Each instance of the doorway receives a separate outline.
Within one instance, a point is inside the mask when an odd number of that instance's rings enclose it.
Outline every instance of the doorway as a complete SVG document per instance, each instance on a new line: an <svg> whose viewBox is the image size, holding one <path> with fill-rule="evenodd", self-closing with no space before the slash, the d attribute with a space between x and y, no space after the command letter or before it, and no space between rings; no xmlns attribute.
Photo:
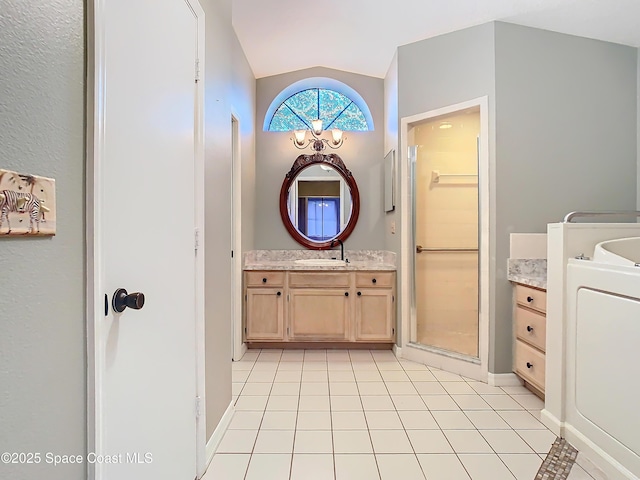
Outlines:
<svg viewBox="0 0 640 480"><path fill-rule="evenodd" d="M408 294L403 300L403 307L402 356L486 382L488 374L488 214L488 141L487 102L485 98L436 110L402 120L402 131L406 154L402 187L408 202L403 212L403 267L402 281L406 282Z"/></svg>
<svg viewBox="0 0 640 480"><path fill-rule="evenodd" d="M231 117L232 158L231 179L231 254L232 260L231 264L232 298L231 306L232 310L232 343L233 361L239 361L247 350L246 345L243 340L242 301L242 222L241 218L242 208L241 180L242 172L240 124L237 116L234 112Z"/></svg>

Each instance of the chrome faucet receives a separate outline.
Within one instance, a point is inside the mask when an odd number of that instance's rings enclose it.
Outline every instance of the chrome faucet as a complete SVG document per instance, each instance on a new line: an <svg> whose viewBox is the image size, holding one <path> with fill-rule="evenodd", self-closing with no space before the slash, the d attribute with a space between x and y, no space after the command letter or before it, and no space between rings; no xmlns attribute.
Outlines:
<svg viewBox="0 0 640 480"><path fill-rule="evenodd" d="M344 261L344 245L342 241L338 239L333 239L330 244L331 249L332 248L334 247L336 242L337 242L340 244L341 252L341 260Z"/></svg>

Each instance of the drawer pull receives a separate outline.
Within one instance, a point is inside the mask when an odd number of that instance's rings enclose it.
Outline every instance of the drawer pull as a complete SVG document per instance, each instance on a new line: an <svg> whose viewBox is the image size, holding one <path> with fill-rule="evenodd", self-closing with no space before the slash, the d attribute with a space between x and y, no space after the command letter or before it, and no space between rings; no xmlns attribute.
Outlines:
<svg viewBox="0 0 640 480"><path fill-rule="evenodd" d="M528 303L530 303L534 301L534 298L530 296L529 295L526 299Z"/></svg>
<svg viewBox="0 0 640 480"><path fill-rule="evenodd" d="M534 330L532 326L527 326L526 328L528 332L532 332Z"/></svg>
<svg viewBox="0 0 640 480"><path fill-rule="evenodd" d="M262 281L263 283L267 283L267 278L263 278Z"/></svg>
<svg viewBox="0 0 640 480"><path fill-rule="evenodd" d="M347 297L349 296L349 293L347 292L346 291L344 295Z"/></svg>
<svg viewBox="0 0 640 480"><path fill-rule="evenodd" d="M372 280L372 284L373 282L374 284L377 283L377 282L376 278L373 278Z"/></svg>
<svg viewBox="0 0 640 480"><path fill-rule="evenodd" d="M533 366L534 365L529 362L527 362L526 365L528 369L531 369Z"/></svg>
<svg viewBox="0 0 640 480"><path fill-rule="evenodd" d="M277 292L277 296L281 296L283 294L280 292L281 291Z"/></svg>
<svg viewBox="0 0 640 480"><path fill-rule="evenodd" d="M358 293L357 291L357 295L360 296L363 294L359 291Z"/></svg>

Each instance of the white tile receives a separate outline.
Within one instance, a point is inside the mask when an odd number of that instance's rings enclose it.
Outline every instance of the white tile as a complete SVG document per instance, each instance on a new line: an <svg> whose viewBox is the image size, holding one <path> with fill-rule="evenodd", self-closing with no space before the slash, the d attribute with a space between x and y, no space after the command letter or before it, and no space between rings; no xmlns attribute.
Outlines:
<svg viewBox="0 0 640 480"><path fill-rule="evenodd" d="M304 359L306 361L326 361L327 359L327 354L326 350L305 350L305 354Z"/></svg>
<svg viewBox="0 0 640 480"><path fill-rule="evenodd" d="M519 404L512 398L508 395L481 395L484 400L495 410L521 410L524 408Z"/></svg>
<svg viewBox="0 0 640 480"><path fill-rule="evenodd" d="M368 427L371 430L401 430L403 427L402 423L398 414L394 409L390 411L366 411L365 414Z"/></svg>
<svg viewBox="0 0 640 480"><path fill-rule="evenodd" d="M426 370L407 370L406 373L412 382L437 382L437 380L433 374L430 371L425 369Z"/></svg>
<svg viewBox="0 0 640 480"><path fill-rule="evenodd" d="M367 425L364 412L360 411L350 411L346 412L331 412L332 426L333 430L367 430Z"/></svg>
<svg viewBox="0 0 640 480"><path fill-rule="evenodd" d="M585 472L596 480L606 480L607 476L585 455L578 453L576 460L576 464L578 464Z"/></svg>
<svg viewBox="0 0 640 480"><path fill-rule="evenodd" d="M235 382L233 383L232 384L232 395L235 396L239 396L241 392L245 385L245 383L239 383Z"/></svg>
<svg viewBox="0 0 640 480"><path fill-rule="evenodd" d="M260 429L264 430L294 430L296 427L297 411L265 411Z"/></svg>
<svg viewBox="0 0 640 480"><path fill-rule="evenodd" d="M329 395L329 383L313 383L307 382L309 383L301 383L300 394L303 395L322 395L324 396Z"/></svg>
<svg viewBox="0 0 640 480"><path fill-rule="evenodd" d="M276 372L278 368L279 364L278 362L257 361L254 365L253 372Z"/></svg>
<svg viewBox="0 0 640 480"><path fill-rule="evenodd" d="M334 470L333 455L329 454L294 454L292 463L291 480L329 480L334 479Z"/></svg>
<svg viewBox="0 0 640 480"><path fill-rule="evenodd" d="M329 396L300 396L299 407L299 411L329 411Z"/></svg>
<svg viewBox="0 0 640 480"><path fill-rule="evenodd" d="M355 370L354 368L354 373L355 377L358 382L382 382L382 377L377 370Z"/></svg>
<svg viewBox="0 0 640 480"><path fill-rule="evenodd" d="M574 464L571 469L567 480L593 480L594 478L582 468L579 464Z"/></svg>
<svg viewBox="0 0 640 480"><path fill-rule="evenodd" d="M264 383L273 382L276 372L274 371L257 371L254 369L247 379L248 382L253 382Z"/></svg>
<svg viewBox="0 0 640 480"><path fill-rule="evenodd" d="M399 359L399 361L403 367L406 371L420 371L420 370L424 371L428 371L428 367L426 365L412 361L404 359Z"/></svg>
<svg viewBox="0 0 640 480"><path fill-rule="evenodd" d="M449 395L422 395L423 400L427 406L431 411L448 410L460 410L459 406L457 405Z"/></svg>
<svg viewBox="0 0 640 480"><path fill-rule="evenodd" d="M443 432L449 441L454 450L457 454L464 453L494 453L491 447L477 430L444 430Z"/></svg>
<svg viewBox="0 0 640 480"><path fill-rule="evenodd" d="M511 395L513 399L521 405L526 409L539 410L544 408L544 402L538 397L533 394L529 393L530 394L518 395Z"/></svg>
<svg viewBox="0 0 640 480"><path fill-rule="evenodd" d="M303 364L300 360L300 362L281 362L278 366L278 372L285 371L297 371L301 372L302 370Z"/></svg>
<svg viewBox="0 0 640 480"><path fill-rule="evenodd" d="M370 430L370 433L375 453L413 453L413 450L408 438L404 430Z"/></svg>
<svg viewBox="0 0 640 480"><path fill-rule="evenodd" d="M496 453L501 454L534 454L533 450L512 430L481 430L480 433L491 446Z"/></svg>
<svg viewBox="0 0 640 480"><path fill-rule="evenodd" d="M331 407L331 411L362 411L363 409L362 404L360 400L360 396L354 395L356 396L330 396Z"/></svg>
<svg viewBox="0 0 640 480"><path fill-rule="evenodd" d="M465 468L473 480L514 480L514 476L510 472L500 458L495 454L462 454L458 456Z"/></svg>
<svg viewBox="0 0 640 480"><path fill-rule="evenodd" d="M341 362L343 361L329 361L328 364L328 371L344 371L353 372L353 368L351 362L349 361Z"/></svg>
<svg viewBox="0 0 640 480"><path fill-rule="evenodd" d="M302 362L304 359L304 351L296 351L286 350L288 351L284 351L280 359L280 363L287 362Z"/></svg>
<svg viewBox="0 0 640 480"><path fill-rule="evenodd" d="M452 447L441 430L410 430L407 433L414 450L416 454L421 453L439 453L443 454L448 453L453 453Z"/></svg>
<svg viewBox="0 0 640 480"><path fill-rule="evenodd" d="M406 373L402 370L398 371L381 371L380 373L382 377L385 382L406 382L410 381L410 380Z"/></svg>
<svg viewBox="0 0 640 480"><path fill-rule="evenodd" d="M492 410L492 408L484 401L481 396L476 394L470 395L460 395L454 394L450 396L458 405L462 410ZM451 382L448 384L459 384L457 383Z"/></svg>
<svg viewBox="0 0 640 480"><path fill-rule="evenodd" d="M515 430L533 449L537 453L548 453L553 443L557 437L553 433L548 430Z"/></svg>
<svg viewBox="0 0 640 480"><path fill-rule="evenodd" d="M300 383L274 383L271 391L271 395L283 396L298 395L300 392Z"/></svg>
<svg viewBox="0 0 640 480"><path fill-rule="evenodd" d="M217 453L251 453L258 433L256 430L227 430L222 439L217 449Z"/></svg>
<svg viewBox="0 0 640 480"><path fill-rule="evenodd" d="M347 455L341 454L335 454L335 468L336 480L379 480L380 478L376 461L374 455L370 454L351 454Z"/></svg>
<svg viewBox="0 0 640 480"><path fill-rule="evenodd" d="M518 411L500 411L499 414L513 429L538 429L543 430L547 428L530 413L524 410L520 410Z"/></svg>
<svg viewBox="0 0 640 480"><path fill-rule="evenodd" d="M326 371L303 370L302 378L302 382L328 382L328 375Z"/></svg>
<svg viewBox="0 0 640 480"><path fill-rule="evenodd" d="M373 371L378 372L378 368L375 362L371 361L366 361L362 360L358 361L353 361L352 359L352 367L354 371L354 372L361 371Z"/></svg>
<svg viewBox="0 0 640 480"><path fill-rule="evenodd" d="M253 362L232 362L232 371L250 371L253 367Z"/></svg>
<svg viewBox="0 0 640 480"><path fill-rule="evenodd" d="M382 480L425 480L424 476L417 458L414 454L397 454L393 455L383 454L376 454L377 461Z"/></svg>
<svg viewBox="0 0 640 480"><path fill-rule="evenodd" d="M238 398L235 407L236 411L250 410L257 411L263 411L265 408L269 397L265 396L247 396Z"/></svg>
<svg viewBox="0 0 640 480"><path fill-rule="evenodd" d="M360 454L373 453L373 450L368 430L342 430L342 431L333 431L333 443L335 453L348 454Z"/></svg>
<svg viewBox="0 0 640 480"><path fill-rule="evenodd" d="M361 396L362 405L365 411L378 410L396 410L391 400L391 397L387 395L381 395L379 396Z"/></svg>
<svg viewBox="0 0 640 480"><path fill-rule="evenodd" d="M392 401L395 406L396 410L401 411L412 411L427 410L425 403L419 395L391 395Z"/></svg>
<svg viewBox="0 0 640 480"><path fill-rule="evenodd" d="M329 382L355 382L355 377L352 371L335 371L333 370L328 372L329 374Z"/></svg>
<svg viewBox="0 0 640 480"><path fill-rule="evenodd" d="M458 458L455 454L418 454L417 456L427 480L470 480L464 468Z"/></svg>
<svg viewBox="0 0 640 480"><path fill-rule="evenodd" d="M337 361L342 362L346 362L350 363L351 359L348 350L328 350L326 354L328 362L335 362Z"/></svg>
<svg viewBox="0 0 640 480"><path fill-rule="evenodd" d="M250 350L246 351L240 361L243 362L255 362L262 350L258 349L253 349L255 350Z"/></svg>
<svg viewBox="0 0 640 480"><path fill-rule="evenodd" d="M504 386L500 388L506 393L510 395L525 394L530 394L531 392L525 387L521 385L517 385L519 386Z"/></svg>
<svg viewBox="0 0 640 480"><path fill-rule="evenodd" d="M247 383L244 387L242 391L242 396L257 396L255 395L262 396L269 395L273 384L271 383Z"/></svg>
<svg viewBox="0 0 640 480"><path fill-rule="evenodd" d="M221 454L217 453L214 457L205 474L201 480L216 480L220 479L231 480L244 480L247 467L250 458L250 454Z"/></svg>
<svg viewBox="0 0 640 480"><path fill-rule="evenodd" d="M448 393L452 395L455 394L464 394L471 395L476 394L476 391L469 386L466 382L444 382L442 385Z"/></svg>
<svg viewBox="0 0 640 480"><path fill-rule="evenodd" d="M417 395L418 393L411 382L389 382L385 384L388 391L390 395Z"/></svg>
<svg viewBox="0 0 640 480"><path fill-rule="evenodd" d="M288 479L291 466L291 454L252 454L247 473L246 480L279 480Z"/></svg>
<svg viewBox="0 0 640 480"><path fill-rule="evenodd" d="M233 415L232 421L230 422L229 429L234 430L258 430L260 426L263 416L263 412L259 411L235 411Z"/></svg>
<svg viewBox="0 0 640 480"><path fill-rule="evenodd" d="M388 391L386 386L384 382L380 381L376 382L358 382L357 385L360 395L388 395Z"/></svg>
<svg viewBox="0 0 640 480"><path fill-rule="evenodd" d="M330 431L308 430L298 430L295 435L294 449L294 453L314 453L318 454L329 453L333 453L332 432Z"/></svg>
<svg viewBox="0 0 640 480"><path fill-rule="evenodd" d="M398 411L399 415L405 430L423 430L440 429L431 413L425 410L423 411Z"/></svg>
<svg viewBox="0 0 640 480"><path fill-rule="evenodd" d="M312 411L306 412L302 411L298 413L297 426L297 430L331 430L332 426L330 411Z"/></svg>
<svg viewBox="0 0 640 480"><path fill-rule="evenodd" d="M246 382L246 381L249 376L251 372L249 371L236 370L232 371L232 382Z"/></svg>
<svg viewBox="0 0 640 480"><path fill-rule="evenodd" d="M472 387L476 393L485 395L502 394L506 393L499 387L492 386L482 382L471 381L467 383Z"/></svg>
<svg viewBox="0 0 640 480"><path fill-rule="evenodd" d="M419 394L423 395L446 394L447 393L443 386L438 382L424 382L413 382L414 387L415 387Z"/></svg>
<svg viewBox="0 0 640 480"><path fill-rule="evenodd" d="M324 371L324 372L328 371L328 364L325 362L315 361L317 362L310 361L308 361L303 363L303 372L310 371Z"/></svg>
<svg viewBox="0 0 640 480"><path fill-rule="evenodd" d="M269 398L266 408L267 411L296 411L298 408L298 396L276 396L272 395Z"/></svg>
<svg viewBox="0 0 640 480"><path fill-rule="evenodd" d="M404 370L399 362L395 361L391 361L387 362L376 362L377 366L380 371L404 371Z"/></svg>
<svg viewBox="0 0 640 480"><path fill-rule="evenodd" d="M354 382L341 382L333 383L329 382L329 391L331 395L359 395L357 384ZM306 384L309 385L313 385L313 384ZM317 385L321 384L314 384Z"/></svg>
<svg viewBox="0 0 640 480"><path fill-rule="evenodd" d="M510 427L505 420L494 411L490 410L486 411L482 410L483 411L466 411L465 414L477 429L491 429L495 430L500 429L510 429Z"/></svg>
<svg viewBox="0 0 640 480"><path fill-rule="evenodd" d="M501 454L499 456L506 465L517 480L529 480L534 479L542 463L542 461L538 455L534 454Z"/></svg>
<svg viewBox="0 0 640 480"><path fill-rule="evenodd" d="M437 380L441 382L464 382L464 379L459 375L448 372L441 370L435 369L431 369L431 371Z"/></svg>
<svg viewBox="0 0 640 480"><path fill-rule="evenodd" d="M279 371L276 373L275 380L276 383L291 383L300 382L302 373L301 371L289 371L285 370L283 371Z"/></svg>
<svg viewBox="0 0 640 480"><path fill-rule="evenodd" d="M287 431L283 430L260 430L257 439L253 453L290 453L293 451L294 431L292 430Z"/></svg>

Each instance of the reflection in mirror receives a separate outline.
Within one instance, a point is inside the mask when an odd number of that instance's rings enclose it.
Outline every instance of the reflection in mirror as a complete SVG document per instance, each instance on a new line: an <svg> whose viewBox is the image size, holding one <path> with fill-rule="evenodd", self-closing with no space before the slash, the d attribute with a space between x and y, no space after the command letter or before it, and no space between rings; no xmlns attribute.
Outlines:
<svg viewBox="0 0 640 480"><path fill-rule="evenodd" d="M312 165L301 172L293 181L289 189L288 198L289 217L294 227L303 235L313 241L327 241L334 238L345 229L351 214L352 203L350 189L342 177L331 165Z"/></svg>
<svg viewBox="0 0 640 480"><path fill-rule="evenodd" d="M359 215L359 192L355 180L338 155L317 152L311 155L300 155L286 175L280 193L280 212L285 228L298 243L310 249L330 249L332 240L345 240L353 231Z"/></svg>

